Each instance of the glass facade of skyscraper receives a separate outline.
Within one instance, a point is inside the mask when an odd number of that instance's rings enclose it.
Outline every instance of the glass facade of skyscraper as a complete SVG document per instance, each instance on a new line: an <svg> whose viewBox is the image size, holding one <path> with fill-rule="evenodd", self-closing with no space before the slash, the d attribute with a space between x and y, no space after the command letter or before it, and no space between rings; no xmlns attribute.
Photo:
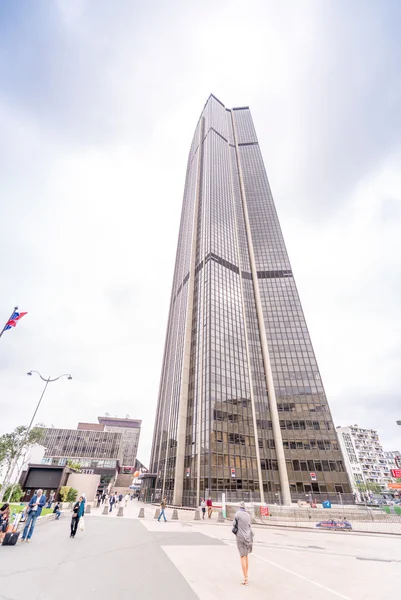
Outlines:
<svg viewBox="0 0 401 600"><path fill-rule="evenodd" d="M217 501L225 491L227 499L280 500L287 504L292 499L305 499L306 494L330 496L351 491L283 238L249 107L228 109L212 95L206 103L195 132L189 155L177 254L154 433L150 470L156 474L156 495L166 494L169 502L193 506L209 493Z"/></svg>

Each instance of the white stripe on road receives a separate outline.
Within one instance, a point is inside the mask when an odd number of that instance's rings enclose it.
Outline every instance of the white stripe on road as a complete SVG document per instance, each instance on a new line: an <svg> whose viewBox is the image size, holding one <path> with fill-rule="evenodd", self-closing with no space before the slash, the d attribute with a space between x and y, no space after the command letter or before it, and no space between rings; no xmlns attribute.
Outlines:
<svg viewBox="0 0 401 600"><path fill-rule="evenodd" d="M278 568L297 577L314 585L325 590L334 595L345 600L351 600L350 598L323 585L317 582L297 573L286 568L276 563L258 555L254 553L252 553L253 556Z"/></svg>

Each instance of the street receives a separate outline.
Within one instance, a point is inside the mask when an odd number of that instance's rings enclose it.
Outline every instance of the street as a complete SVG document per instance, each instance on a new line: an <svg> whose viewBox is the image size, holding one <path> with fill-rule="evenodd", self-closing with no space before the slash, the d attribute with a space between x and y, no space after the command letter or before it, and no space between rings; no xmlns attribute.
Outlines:
<svg viewBox="0 0 401 600"><path fill-rule="evenodd" d="M145 507L146 519L137 519L140 503L131 501L122 519L115 515L102 516L100 508L85 517L85 532L78 531L75 539L69 539L69 513L65 513L59 521L51 521L37 526L31 543L0 548L0 600L55 600L125 599L141 598L152 600L161 598L179 600L234 600L246 597L256 600L293 600L294 595L303 600L380 600L391 595L401 584L401 537L283 529L276 527L255 526L254 551L250 558L250 582L247 588L241 586L242 577L239 558L230 523L217 524L215 514L212 521L194 521L192 511L179 511L180 521L171 521L172 510L167 510L168 523L158 522L153 517L155 508Z"/></svg>

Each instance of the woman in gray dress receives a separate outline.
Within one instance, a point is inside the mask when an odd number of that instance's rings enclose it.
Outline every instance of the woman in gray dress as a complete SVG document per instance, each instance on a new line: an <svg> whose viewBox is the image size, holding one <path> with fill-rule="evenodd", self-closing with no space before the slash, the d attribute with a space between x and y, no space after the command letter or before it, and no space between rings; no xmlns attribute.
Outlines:
<svg viewBox="0 0 401 600"><path fill-rule="evenodd" d="M251 518L245 509L245 503L241 501L239 510L236 512L233 524L233 526L237 526L238 530L236 535L237 547L239 552L244 578L242 585L248 585L248 554L252 552L253 539L254 535L251 526Z"/></svg>

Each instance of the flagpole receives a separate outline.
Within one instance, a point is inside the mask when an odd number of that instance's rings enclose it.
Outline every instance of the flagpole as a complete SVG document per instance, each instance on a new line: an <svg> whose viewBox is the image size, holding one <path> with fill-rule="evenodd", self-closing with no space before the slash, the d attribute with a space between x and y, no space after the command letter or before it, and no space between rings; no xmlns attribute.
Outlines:
<svg viewBox="0 0 401 600"><path fill-rule="evenodd" d="M5 324L0 334L0 339L3 334L8 323L12 318L15 312L16 311L18 310L18 306L16 306L11 314L9 318Z"/></svg>

